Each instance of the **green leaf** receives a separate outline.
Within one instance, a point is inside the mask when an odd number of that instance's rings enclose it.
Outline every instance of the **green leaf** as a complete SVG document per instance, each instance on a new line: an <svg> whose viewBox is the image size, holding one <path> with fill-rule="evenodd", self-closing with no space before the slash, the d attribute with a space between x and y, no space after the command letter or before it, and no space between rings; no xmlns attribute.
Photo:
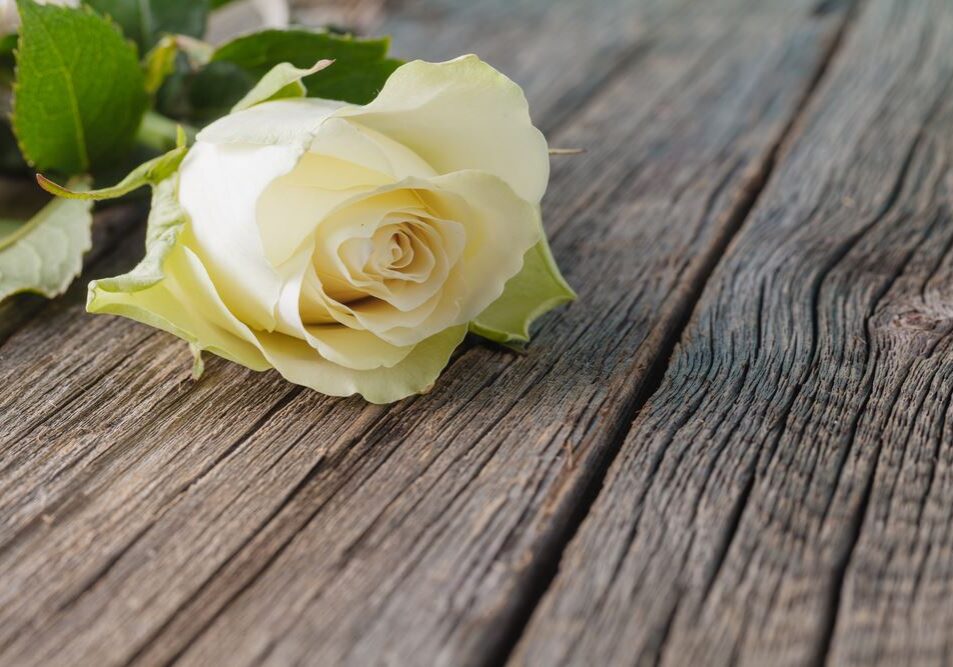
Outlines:
<svg viewBox="0 0 953 667"><path fill-rule="evenodd" d="M318 76L310 77L304 80L309 96L365 104L374 99L391 73L402 63L386 57L389 46L389 39L356 39L350 36L298 29L286 30L267 30L238 38L219 47L212 56L212 62L227 62L237 66L257 80L278 64L286 62L300 68L307 68L317 61L327 59L336 61L334 67Z"/></svg>
<svg viewBox="0 0 953 667"><path fill-rule="evenodd" d="M1 227L5 233L0 240L0 300L20 292L35 292L51 298L63 293L82 269L82 257L91 247L92 203L83 201L57 199L50 202L27 222L14 226L7 220Z"/></svg>
<svg viewBox="0 0 953 667"><path fill-rule="evenodd" d="M562 277L552 255L545 238L525 254L523 270L507 282L503 295L473 321L470 325L471 332L498 343L524 343L529 341L531 324L538 318L561 304L574 300L577 296Z"/></svg>
<svg viewBox="0 0 953 667"><path fill-rule="evenodd" d="M309 96L363 103L371 101L400 62L386 58L388 39L358 40L351 37L298 29L284 31L268 30L238 38L207 54L200 43L181 37L176 38L180 50L174 74L166 79L157 96L157 107L165 115L191 123L204 124L225 115L274 67L285 62L304 70L323 59L335 60L335 65L319 76L308 76L303 80Z"/></svg>
<svg viewBox="0 0 953 667"><path fill-rule="evenodd" d="M12 55L16 47L18 38L17 34L15 32L4 35L0 38L0 55L5 56Z"/></svg>
<svg viewBox="0 0 953 667"><path fill-rule="evenodd" d="M232 112L240 111L269 100L299 97L304 97L306 93L305 85L300 81L305 77L324 69L334 62L330 60L323 60L306 69L298 68L289 63L281 63L272 68L259 82L255 87L232 108Z"/></svg>
<svg viewBox="0 0 953 667"><path fill-rule="evenodd" d="M18 74L14 102L13 127L23 153L29 162L39 169L75 174L89 171L92 167L117 159L130 147L148 101L141 70L134 49L109 22L87 9L80 10L37 4L32 0L19 0L18 5L22 22L17 57Z"/></svg>
<svg viewBox="0 0 953 667"><path fill-rule="evenodd" d="M87 4L100 13L109 16L119 24L125 35L135 41L142 52L149 50L166 34L182 34L200 38L205 31L209 8L209 0L86 0Z"/></svg>
<svg viewBox="0 0 953 667"><path fill-rule="evenodd" d="M142 164L131 172L115 186L96 190L76 190L61 186L42 175L37 174L37 182L46 191L56 196L70 199L85 200L104 200L117 198L146 185L155 185L167 179L178 169L188 150L184 145L184 138L180 137L180 146L165 154Z"/></svg>

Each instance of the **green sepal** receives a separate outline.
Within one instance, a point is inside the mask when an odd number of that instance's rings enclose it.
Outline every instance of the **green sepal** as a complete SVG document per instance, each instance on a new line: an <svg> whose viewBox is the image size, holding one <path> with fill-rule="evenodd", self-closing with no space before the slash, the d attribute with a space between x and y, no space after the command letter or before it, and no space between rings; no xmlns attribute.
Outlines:
<svg viewBox="0 0 953 667"><path fill-rule="evenodd" d="M144 83L146 91L151 95L155 95L166 79L175 72L175 65L179 50L178 42L174 36L168 35L160 40L143 58Z"/></svg>
<svg viewBox="0 0 953 667"><path fill-rule="evenodd" d="M271 100L304 97L307 91L301 79L329 67L335 61L322 59L309 68L299 68L287 62L276 65L231 109L232 113L246 109L263 102Z"/></svg>
<svg viewBox="0 0 953 667"><path fill-rule="evenodd" d="M57 184L41 174L36 175L37 183L46 191L56 196L69 199L86 200L105 200L118 198L146 185L155 185L168 178L176 171L187 153L188 149L184 144L185 138L180 126L179 146L165 154L141 164L118 183L111 187L94 190L77 190L65 187Z"/></svg>
<svg viewBox="0 0 953 667"><path fill-rule="evenodd" d="M146 253L142 260L129 272L119 276L97 280L90 283L87 310L93 311L96 290L119 293L134 292L151 287L163 279L162 266L165 258L174 247L179 234L188 219L178 200L178 174L174 172L171 176L153 185L153 194L146 235Z"/></svg>
<svg viewBox="0 0 953 667"><path fill-rule="evenodd" d="M156 96L164 84L171 79L179 79L208 65L214 50L213 46L195 38L184 35L165 35L144 57L142 65L145 78L145 86L150 95Z"/></svg>
<svg viewBox="0 0 953 667"><path fill-rule="evenodd" d="M525 254L523 269L506 283L502 296L481 313L470 325L470 332L501 344L526 343L530 338L530 328L534 321L551 310L576 298L576 294L562 276L553 258L545 237Z"/></svg>

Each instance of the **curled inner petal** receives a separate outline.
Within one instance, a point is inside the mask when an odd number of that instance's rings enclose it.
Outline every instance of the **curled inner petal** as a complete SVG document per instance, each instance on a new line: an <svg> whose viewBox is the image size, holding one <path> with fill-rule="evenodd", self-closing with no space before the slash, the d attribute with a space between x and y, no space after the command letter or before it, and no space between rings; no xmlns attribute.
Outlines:
<svg viewBox="0 0 953 667"><path fill-rule="evenodd" d="M313 262L315 278L309 289L303 292L306 298L324 296L330 313L343 316L342 322L353 327L352 309L387 308L406 314L421 308L420 317L426 317L432 309L426 303L438 296L449 275L461 258L466 242L463 224L438 217L421 205L421 198L412 190L395 190L377 195L339 211L322 222L316 235ZM302 310L315 311L312 304L302 304ZM313 289L319 282L321 289Z"/></svg>

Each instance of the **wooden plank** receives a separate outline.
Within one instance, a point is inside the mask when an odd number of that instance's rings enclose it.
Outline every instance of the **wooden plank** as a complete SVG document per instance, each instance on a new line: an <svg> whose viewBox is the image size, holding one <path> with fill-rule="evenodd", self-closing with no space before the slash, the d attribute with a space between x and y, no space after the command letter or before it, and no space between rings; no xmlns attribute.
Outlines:
<svg viewBox="0 0 953 667"><path fill-rule="evenodd" d="M707 287L661 386L633 426L595 504L560 563L560 574L536 612L511 662L531 665L637 663L684 664L949 664L951 653L951 531L953 440L949 427L953 376L952 220L950 211L953 147L953 6L942 1L869 0L752 215Z"/></svg>
<svg viewBox="0 0 953 667"><path fill-rule="evenodd" d="M132 322L83 316L77 301L60 301L0 347L0 409L5 426L0 441L0 662L41 665L61 662L242 664L267 661L480 663L506 653L576 518L579 502L612 453L639 394L770 166L771 156L821 66L844 15L841 9L815 16L808 3L725 1L718 11L675 13L666 20L652 1L641 14L627 2L579 3L521 2L499 37L483 29L491 20L471 9L433 2L440 19L422 25L415 10L388 23L405 48L433 58L493 45L491 60L526 84L541 124L559 145L586 146L586 156L557 163L544 209L557 256L581 296L581 302L547 320L529 355L521 357L481 346L461 354L432 393L388 408L326 398L213 359L201 383L189 383L185 347ZM128 262L134 252L126 248L113 259Z"/></svg>

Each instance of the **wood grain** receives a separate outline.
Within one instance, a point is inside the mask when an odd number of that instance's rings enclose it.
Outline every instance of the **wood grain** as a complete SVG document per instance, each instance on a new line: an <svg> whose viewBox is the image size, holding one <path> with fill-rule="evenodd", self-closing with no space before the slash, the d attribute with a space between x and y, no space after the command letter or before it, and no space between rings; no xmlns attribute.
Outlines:
<svg viewBox="0 0 953 667"><path fill-rule="evenodd" d="M596 502L561 561L559 575L535 613L511 662L532 665L641 663L681 664L950 664L953 597L951 534L953 440L948 422L953 384L953 313L951 188L953 184L953 51L953 5L939 1L869 0L864 6L758 204L709 283L660 387L635 422Z"/></svg>
<svg viewBox="0 0 953 667"><path fill-rule="evenodd" d="M324 397L215 359L200 383L188 381L188 352L172 338L128 321L84 315L79 291L33 318L0 347L0 416L0 662L14 664L338 664L485 664L505 656L550 576L552 567L630 422L632 413L665 360L705 280L760 189L778 147L822 71L848 13L842 4L818 13L813 2L722 0L702 4L617 0L469 4L425 0L402 3L379 28L395 35L397 51L435 59L475 50L525 85L538 121L555 145L587 147L585 156L557 161L543 213L558 258L581 301L547 319L526 357L479 345L460 354L432 393L386 408ZM93 267L93 275L108 274L135 260L142 239L133 239Z"/></svg>

